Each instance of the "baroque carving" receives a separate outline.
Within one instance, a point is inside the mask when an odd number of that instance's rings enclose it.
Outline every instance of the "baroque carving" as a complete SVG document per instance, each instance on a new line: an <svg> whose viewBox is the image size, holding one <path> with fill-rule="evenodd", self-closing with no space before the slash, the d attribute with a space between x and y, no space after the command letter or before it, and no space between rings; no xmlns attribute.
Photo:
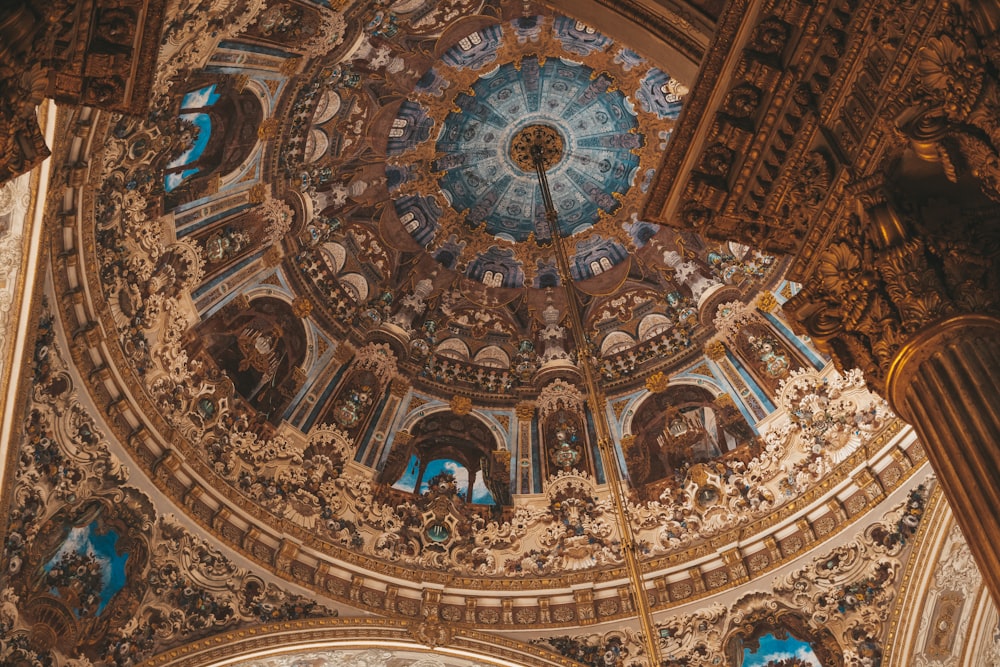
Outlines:
<svg viewBox="0 0 1000 667"><path fill-rule="evenodd" d="M584 405L584 398L579 388L558 378L544 387L536 402L536 406L541 419L561 409L581 413Z"/></svg>
<svg viewBox="0 0 1000 667"><path fill-rule="evenodd" d="M0 140L0 183L32 168L50 154L36 117L36 108L46 96L63 103L87 105L109 110L139 112L146 109L150 96L165 0L118 0L84 5L64 1L45 3L31 1L14 3L4 6L0 32Z"/></svg>
<svg viewBox="0 0 1000 667"><path fill-rule="evenodd" d="M903 564L929 495L928 487L920 484L910 492L907 501L867 528L863 536L813 558L809 563L774 581L773 593L749 593L730 605L716 603L691 614L670 617L658 623L660 653L676 660L667 664L704 666L730 663L729 647L734 638L750 639L759 633L778 631L790 632L800 639L808 642L823 664L849 665L855 667L880 664L882 646ZM590 656L581 647L594 646L596 637L546 638L545 643L566 655ZM639 648L627 634L622 643L627 657ZM599 659L582 661L596 667L606 667ZM613 664L621 664L618 650Z"/></svg>
<svg viewBox="0 0 1000 667"><path fill-rule="evenodd" d="M32 358L33 384L23 423L23 454L19 459L13 495L15 511L10 515L2 561L7 578L1 581L5 611L0 619L5 641L0 643L0 660L66 661L68 649L80 650L80 664L130 665L158 651L228 628L244 627L266 621L333 614L314 602L285 592L232 562L169 515L157 515L149 498L129 484L130 472L109 449L107 436L79 402L77 381L55 339L53 316L44 314ZM119 552L128 554L123 565L115 564L114 547L103 546L108 538L117 540ZM121 574L100 572L122 567Z"/></svg>
<svg viewBox="0 0 1000 667"><path fill-rule="evenodd" d="M888 368L907 341L926 326L951 315L963 313L997 313L998 306L994 287L1000 279L1000 263L996 262L1000 247L995 232L986 228L984 220L976 225L951 222L945 228L927 208L913 210L913 206L931 206L925 201L915 200L908 215L880 197L864 199L870 204L863 217L853 216L818 255L815 273L804 281L803 289L784 305L785 313L824 350L831 354L842 367L860 367L872 388L884 393Z"/></svg>

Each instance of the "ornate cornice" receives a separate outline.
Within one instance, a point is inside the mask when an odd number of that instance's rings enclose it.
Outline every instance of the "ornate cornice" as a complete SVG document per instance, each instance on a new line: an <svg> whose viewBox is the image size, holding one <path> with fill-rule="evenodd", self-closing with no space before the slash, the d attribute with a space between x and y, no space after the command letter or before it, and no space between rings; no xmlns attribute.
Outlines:
<svg viewBox="0 0 1000 667"><path fill-rule="evenodd" d="M843 201L842 186L878 168L874 156L887 145L899 145L895 137L884 128L900 110L900 97L906 95L913 56L945 12L941 3L832 5L811 5L781 0L770 3L733 4L722 18L718 35L707 55L698 82L688 99L645 210L647 219L684 229L696 230L714 238L740 240L771 252L799 254L789 273L793 280L802 276L829 234L830 222Z"/></svg>
<svg viewBox="0 0 1000 667"><path fill-rule="evenodd" d="M694 140L716 94L716 83L723 74L723 70L739 32L743 27L752 4L750 0L734 0L728 3L718 22L711 44L703 56L697 78L691 88L692 92L686 97L682 111L656 174L642 213L643 219L668 224L661 216L672 190L677 187L682 176L682 164L689 150L693 150Z"/></svg>

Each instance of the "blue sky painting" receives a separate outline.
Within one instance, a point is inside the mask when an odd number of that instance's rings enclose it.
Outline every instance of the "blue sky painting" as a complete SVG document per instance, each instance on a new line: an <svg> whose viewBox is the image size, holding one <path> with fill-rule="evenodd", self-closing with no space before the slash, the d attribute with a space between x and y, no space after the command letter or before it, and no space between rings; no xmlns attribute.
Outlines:
<svg viewBox="0 0 1000 667"><path fill-rule="evenodd" d="M463 465L453 460L445 459L435 459L428 464L423 476L419 493L425 493L428 489L428 481L439 473L444 472L452 474L455 478L459 496L465 498L469 484L469 472ZM413 492L419 470L419 462L416 456L411 456L406 471L400 479L391 486L403 491ZM472 503L495 505L493 497L483 481L482 472L478 472L474 481L472 493Z"/></svg>
<svg viewBox="0 0 1000 667"><path fill-rule="evenodd" d="M759 650L753 653L748 649L744 649L743 667L765 667L771 663L795 657L811 667L821 667L820 663L809 644L789 636L786 640L779 640L770 633L761 637Z"/></svg>
<svg viewBox="0 0 1000 667"><path fill-rule="evenodd" d="M86 526L80 526L72 529L64 542L43 569L48 574L66 554L75 553L92 556L100 568L101 588L99 594L99 604L96 613L99 615L113 596L123 587L126 581L125 567L128 557L127 553L118 555L115 546L119 537L115 531L109 530L103 534L99 533L98 523L95 521Z"/></svg>

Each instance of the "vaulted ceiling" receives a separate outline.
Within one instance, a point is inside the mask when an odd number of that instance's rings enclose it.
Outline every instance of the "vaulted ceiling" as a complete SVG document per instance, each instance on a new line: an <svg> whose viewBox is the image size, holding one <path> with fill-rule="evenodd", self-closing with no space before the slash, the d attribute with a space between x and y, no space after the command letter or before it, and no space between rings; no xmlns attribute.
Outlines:
<svg viewBox="0 0 1000 667"><path fill-rule="evenodd" d="M11 664L210 664L232 654L251 664L449 665L462 663L648 665L633 590L647 596L664 665L752 664L757 645L803 656L803 664L862 665L996 655L985 628L996 621L914 433L867 389L860 371L839 372L810 339L795 334L779 307L801 288L786 277L789 257L648 220L664 193L664 162L694 86L716 24L736 25L741 12L717 3L534 3L493 0L351 2L168 1L146 109L129 115L86 106L48 107L52 165L0 189L0 217L9 240L36 231L37 280L24 296L27 343L15 377L6 465L0 656ZM560 274L543 196L523 143L544 139L559 232L568 247L571 275ZM628 571L610 480L625 477L624 510L643 580ZM128 3L96 13L113 55L115 31L137 20ZM275 652L302 651L293 658L253 657L248 637L259 633ZM610 424L615 470L602 457L597 418ZM900 611L905 608L937 616L937 634ZM587 389L585 362L600 380L600 396ZM570 309L579 309L584 332L571 331Z"/></svg>

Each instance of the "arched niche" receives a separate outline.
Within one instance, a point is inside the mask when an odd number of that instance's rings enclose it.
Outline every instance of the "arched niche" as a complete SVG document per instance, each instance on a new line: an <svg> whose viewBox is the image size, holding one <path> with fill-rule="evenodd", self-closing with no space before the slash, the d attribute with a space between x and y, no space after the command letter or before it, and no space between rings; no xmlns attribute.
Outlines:
<svg viewBox="0 0 1000 667"><path fill-rule="evenodd" d="M468 361L470 357L470 352L467 344L459 338L455 337L451 337L444 340L439 344L435 351L438 355L461 361Z"/></svg>
<svg viewBox="0 0 1000 667"><path fill-rule="evenodd" d="M640 341L644 341L649 340L669 330L673 327L673 321L665 315L658 313L650 313L641 320L638 327L638 337Z"/></svg>
<svg viewBox="0 0 1000 667"><path fill-rule="evenodd" d="M236 90L230 77L205 77L191 85L181 94L171 130L177 141L170 152L161 157L162 183L164 194L163 209L169 211L182 204L213 194L217 191L221 177L239 168L256 147L259 141L258 130L263 119L263 110L260 100L253 92Z"/></svg>
<svg viewBox="0 0 1000 667"><path fill-rule="evenodd" d="M757 382L773 396L777 395L781 382L790 375L791 371L801 368L811 369L811 365L801 352L795 348L785 336L763 321L751 321L734 334L736 348L739 355L746 360L750 373L756 378Z"/></svg>
<svg viewBox="0 0 1000 667"><path fill-rule="evenodd" d="M339 277L340 284L356 303L362 304L368 300L369 292L369 284L366 278L359 273L352 272L344 274Z"/></svg>
<svg viewBox="0 0 1000 667"><path fill-rule="evenodd" d="M726 664L735 667L743 667L747 659L763 655L775 656L774 660L766 664L776 667L808 667L817 663L825 667L844 667L843 651L830 631L826 628L812 629L807 619L779 604L774 608L768 609L768 613L762 616L752 615L754 621L737 626L724 641Z"/></svg>
<svg viewBox="0 0 1000 667"><path fill-rule="evenodd" d="M627 333L620 331L613 331L605 337L601 343L600 351L601 355L607 357L631 348L636 346L636 340Z"/></svg>
<svg viewBox="0 0 1000 667"><path fill-rule="evenodd" d="M680 483L690 466L732 454L755 439L754 433L728 394L715 395L707 388L692 384L673 384L664 391L650 394L636 409L629 425L631 435L622 442L629 476L634 486L646 497L657 497L665 485Z"/></svg>
<svg viewBox="0 0 1000 667"><path fill-rule="evenodd" d="M259 413L261 419L275 425L280 423L284 411L304 380L304 364L308 346L307 332L303 321L293 313L291 304L277 298L264 296L251 300L242 294L199 325L192 353L201 353L206 361L215 365L232 380L234 391Z"/></svg>
<svg viewBox="0 0 1000 667"><path fill-rule="evenodd" d="M510 505L510 457L487 424L473 414L457 415L450 411L440 411L426 416L415 422L404 437L397 436L377 480L398 489L419 495L439 484L455 484L455 494L464 501L477 504Z"/></svg>
<svg viewBox="0 0 1000 667"><path fill-rule="evenodd" d="M543 467L548 478L562 471L570 472L574 470L595 475L591 454L591 450L585 418L581 411L572 407L561 407L546 414L540 421L541 435L545 452Z"/></svg>
<svg viewBox="0 0 1000 667"><path fill-rule="evenodd" d="M489 345L479 350L475 356L474 363L483 366L502 369L508 369L510 366L510 359L508 354L502 349L495 345Z"/></svg>
<svg viewBox="0 0 1000 667"><path fill-rule="evenodd" d="M354 441L360 436L369 424L374 411L385 388L373 371L366 368L356 368L351 371L332 400L322 421L334 424L345 431Z"/></svg>

